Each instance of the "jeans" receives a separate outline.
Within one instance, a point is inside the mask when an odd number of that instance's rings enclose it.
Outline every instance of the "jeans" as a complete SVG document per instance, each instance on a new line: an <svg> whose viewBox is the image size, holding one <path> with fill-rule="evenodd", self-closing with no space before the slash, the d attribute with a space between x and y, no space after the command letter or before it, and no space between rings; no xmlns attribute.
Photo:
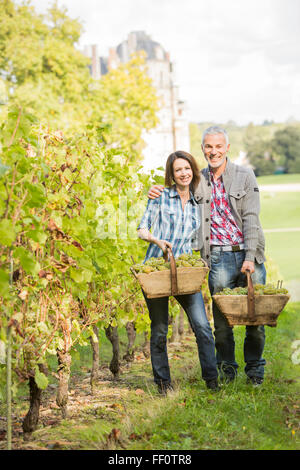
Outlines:
<svg viewBox="0 0 300 470"><path fill-rule="evenodd" d="M217 378L218 374L216 362L214 341L211 327L206 316L205 308L203 298L201 293L174 296L187 314L190 324L195 335L198 348L198 353L202 372L202 376L205 381ZM148 299L144 295L148 308L151 321L151 334L150 345L151 359L154 381L157 384L167 384L171 383L171 379L167 351L168 315L168 297Z"/></svg>
<svg viewBox="0 0 300 470"><path fill-rule="evenodd" d="M209 274L209 287L212 296L226 287L233 288L239 286L244 286L247 284L246 275L240 272L245 256L245 250L238 252L233 252L211 251L211 268ZM222 376L232 378L236 376L238 365L235 359L235 345L233 332L233 328L229 326L227 321L213 301L213 314L215 330L214 332L217 355L217 364ZM246 333L244 343L244 359L246 364L245 371L248 377L258 377L263 378L264 374L264 366L266 362L262 357L265 341L265 333L264 326L246 326ZM264 265L255 263L255 272L251 275L253 284L265 284L266 280L266 271Z"/></svg>

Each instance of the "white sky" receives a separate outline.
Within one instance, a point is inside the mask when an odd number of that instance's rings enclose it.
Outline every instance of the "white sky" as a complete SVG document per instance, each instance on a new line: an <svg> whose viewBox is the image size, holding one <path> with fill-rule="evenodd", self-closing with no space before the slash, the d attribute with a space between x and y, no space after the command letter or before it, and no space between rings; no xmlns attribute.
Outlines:
<svg viewBox="0 0 300 470"><path fill-rule="evenodd" d="M143 30L168 51L176 67L176 74L180 98L186 101L189 119L195 122L206 121L225 122L232 119L239 124L246 124L251 121L260 124L266 119L281 122L291 117L300 119L300 0L58 0L58 5L67 7L69 16L79 19L85 30L80 42L80 46L97 43L100 55L107 56L109 47L114 47L127 38L129 31ZM44 12L53 2L49 0L31 0L31 4L40 12Z"/></svg>

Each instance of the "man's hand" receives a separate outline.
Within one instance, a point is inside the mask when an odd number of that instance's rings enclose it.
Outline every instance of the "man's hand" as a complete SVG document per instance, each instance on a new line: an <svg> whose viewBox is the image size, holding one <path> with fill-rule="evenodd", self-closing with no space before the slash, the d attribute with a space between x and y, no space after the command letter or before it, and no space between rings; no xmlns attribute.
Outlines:
<svg viewBox="0 0 300 470"><path fill-rule="evenodd" d="M249 270L251 274L255 272L254 263L255 262L249 261L244 261L241 269L241 272L245 273L246 270Z"/></svg>
<svg viewBox="0 0 300 470"><path fill-rule="evenodd" d="M148 193L148 198L151 199L155 199L161 196L162 190L163 192L164 186L162 185L153 185L150 189Z"/></svg>

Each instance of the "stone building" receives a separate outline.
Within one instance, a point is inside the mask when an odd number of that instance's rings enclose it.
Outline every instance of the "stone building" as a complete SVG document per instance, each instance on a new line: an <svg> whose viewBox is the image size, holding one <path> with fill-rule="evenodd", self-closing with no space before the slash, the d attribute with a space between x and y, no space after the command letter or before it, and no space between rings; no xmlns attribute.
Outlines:
<svg viewBox="0 0 300 470"><path fill-rule="evenodd" d="M143 164L146 171L165 165L165 161L169 154L175 150L181 150L190 151L190 142L188 121L186 115L185 103L180 100L178 87L176 83L174 68L169 55L158 42L153 41L143 30L129 33L127 39L122 42L115 48L110 48L108 58L99 57L97 53L97 46L87 46L84 51L87 56L91 57L91 64L90 68L92 76L96 79L101 78L101 75L106 74L108 70L117 67L120 62L127 62L133 53L142 50L146 51L146 57L148 73L157 91L159 99L160 109L158 113L159 123L156 128L144 134L143 136L146 146L143 152L144 160Z"/></svg>

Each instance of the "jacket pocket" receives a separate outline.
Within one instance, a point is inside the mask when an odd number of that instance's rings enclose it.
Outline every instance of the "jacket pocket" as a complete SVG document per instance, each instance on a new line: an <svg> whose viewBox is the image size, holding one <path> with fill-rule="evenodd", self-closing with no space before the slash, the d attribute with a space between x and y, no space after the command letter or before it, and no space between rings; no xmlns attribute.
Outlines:
<svg viewBox="0 0 300 470"><path fill-rule="evenodd" d="M240 190L234 190L230 191L230 197L232 197L237 200L239 200L244 196L246 195L246 191L242 189Z"/></svg>
<svg viewBox="0 0 300 470"><path fill-rule="evenodd" d="M239 189L235 190L231 190L230 193L230 200L232 208L238 212L239 213L240 213L242 206L243 202L243 198L246 194L246 191L243 189Z"/></svg>

